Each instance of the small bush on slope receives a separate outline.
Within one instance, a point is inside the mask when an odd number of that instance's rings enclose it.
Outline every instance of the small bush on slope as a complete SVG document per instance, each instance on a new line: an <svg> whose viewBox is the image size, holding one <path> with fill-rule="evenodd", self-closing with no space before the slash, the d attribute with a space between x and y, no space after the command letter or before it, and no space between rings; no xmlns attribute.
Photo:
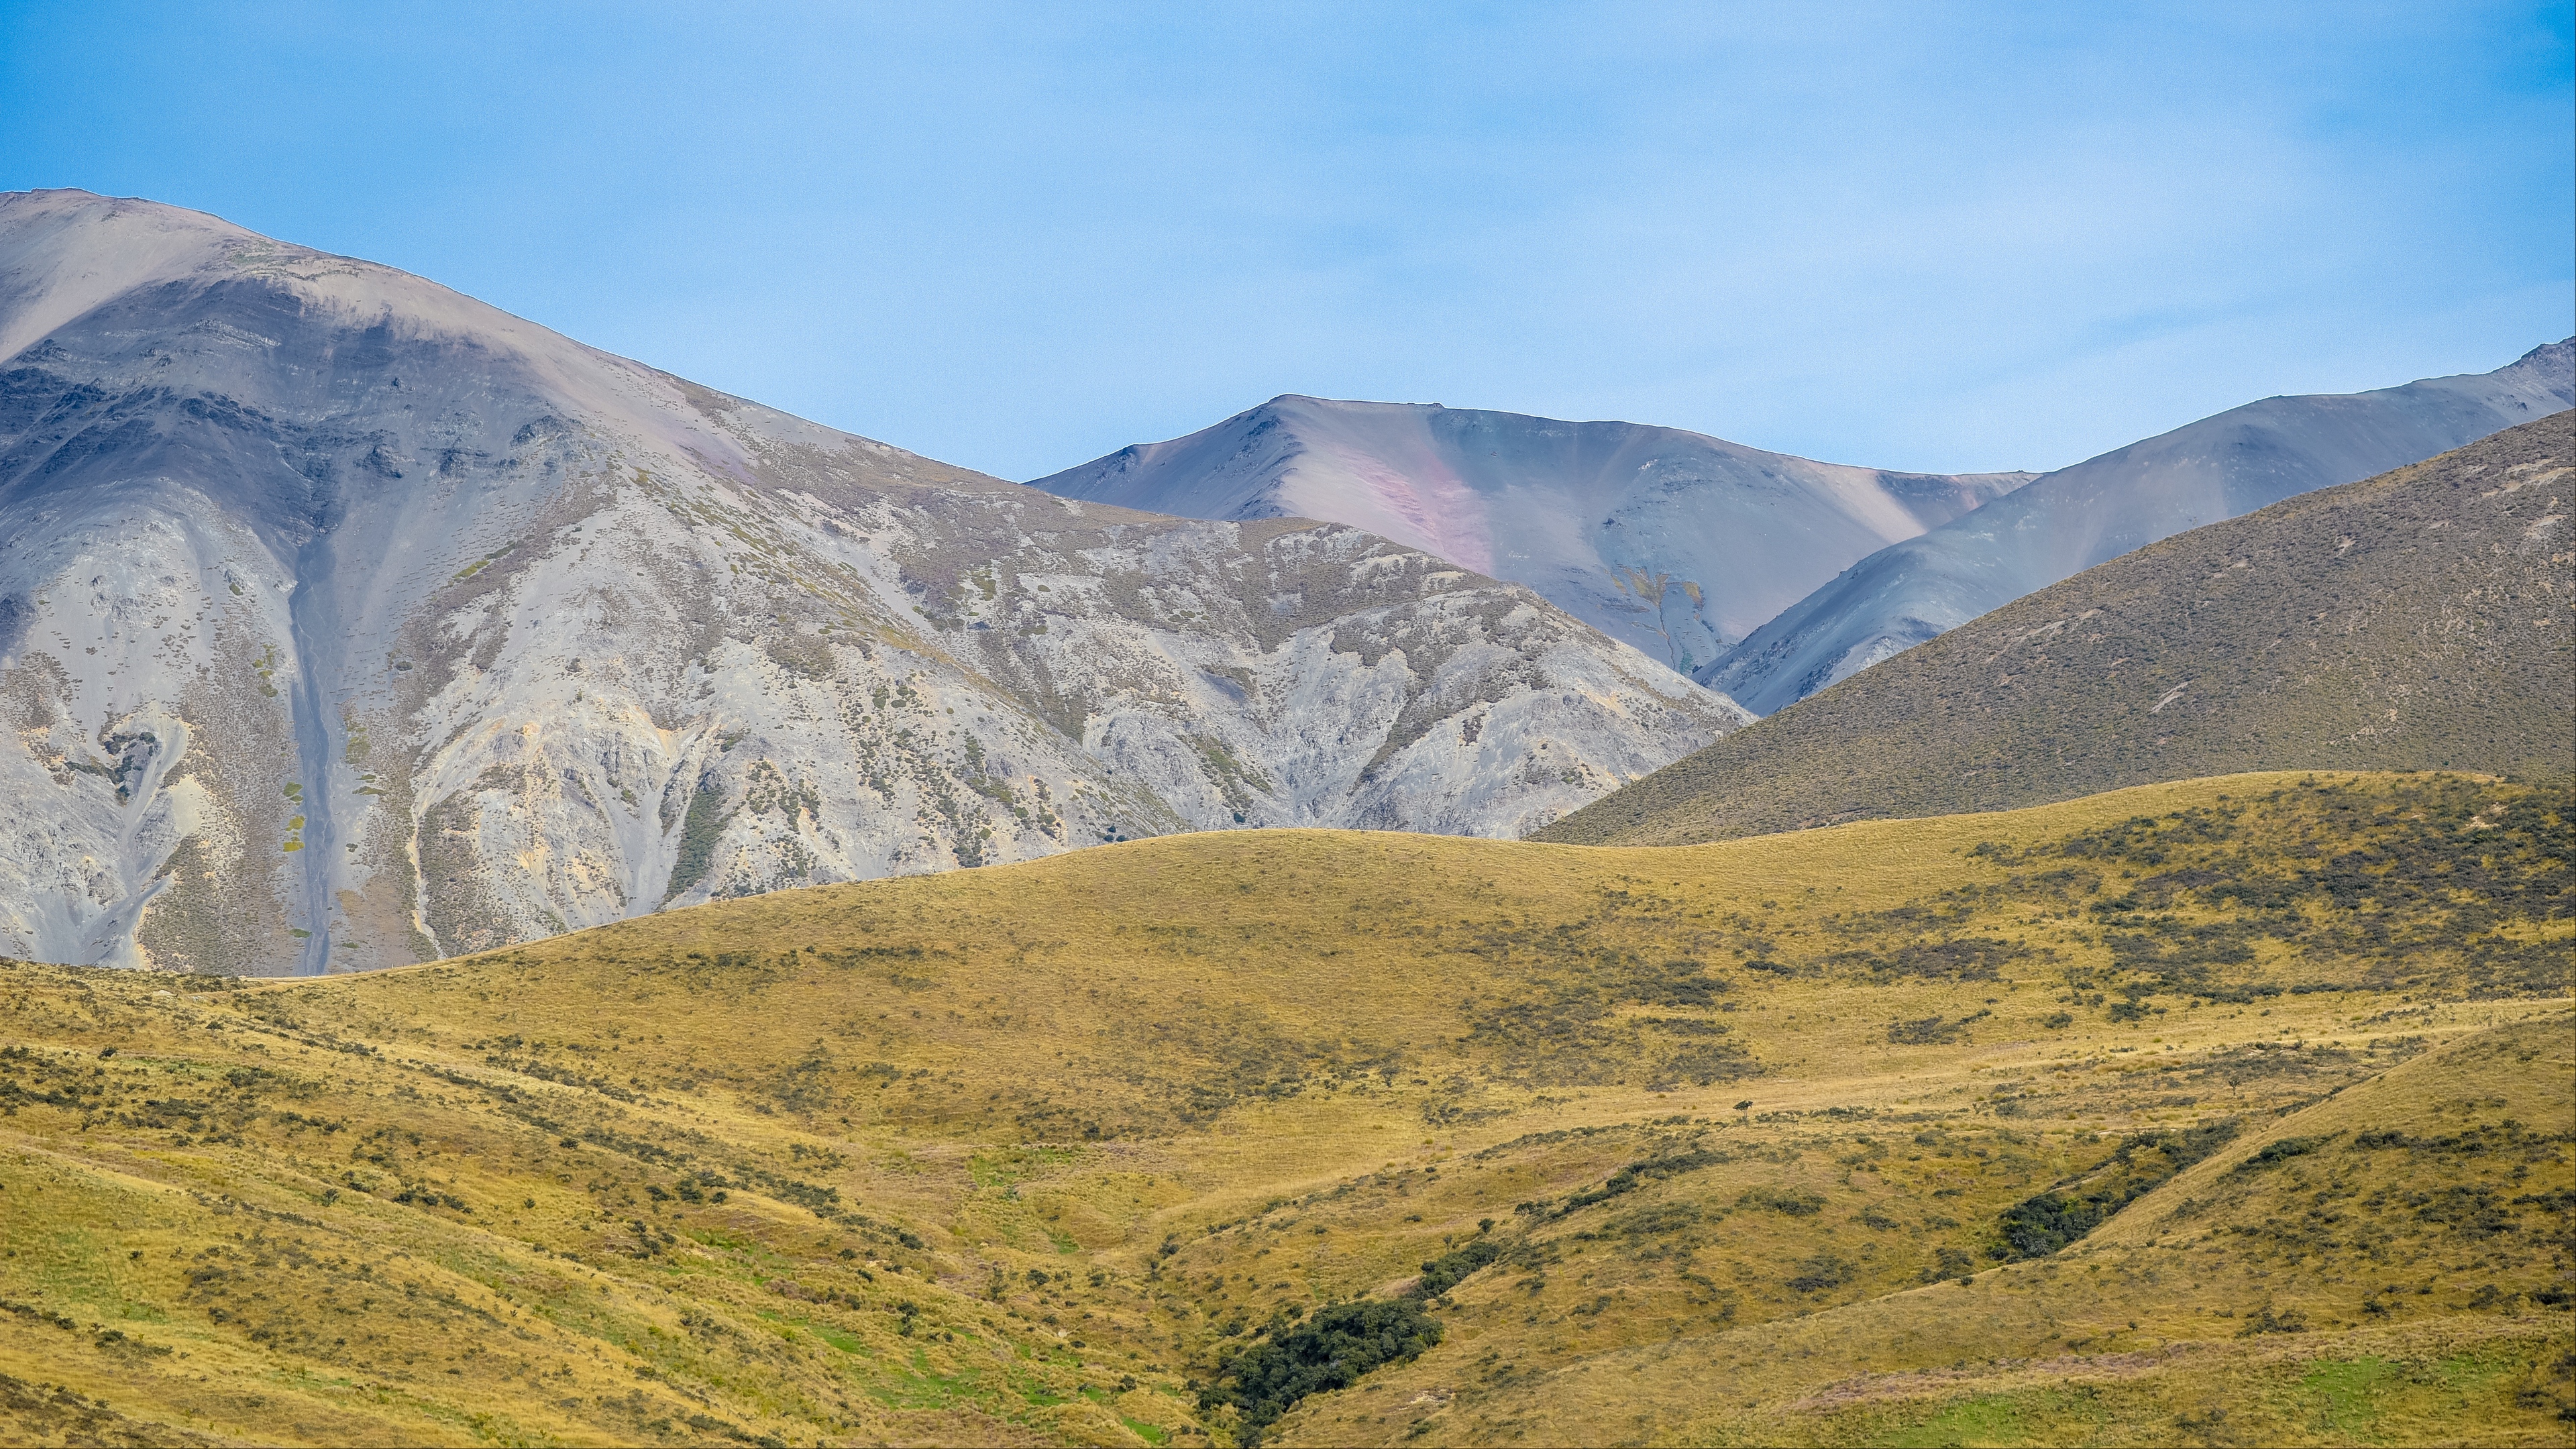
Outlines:
<svg viewBox="0 0 2576 1449"><path fill-rule="evenodd" d="M2129 1138L2106 1161L2006 1210L1998 1221L2002 1239L1989 1252L1997 1259L2029 1259L2053 1254L2088 1233L2132 1202L2232 1140L2240 1128L2235 1121L2221 1121L2176 1133L2149 1133Z"/></svg>
<svg viewBox="0 0 2576 1449"><path fill-rule="evenodd" d="M1308 1395L1348 1387L1381 1365L1409 1361L1441 1341L1442 1326L1410 1299L1360 1301L1331 1306L1249 1348L1223 1365L1216 1385L1200 1393L1202 1409L1228 1403L1238 1409L1246 1431L1241 1442L1254 1446L1262 1431Z"/></svg>

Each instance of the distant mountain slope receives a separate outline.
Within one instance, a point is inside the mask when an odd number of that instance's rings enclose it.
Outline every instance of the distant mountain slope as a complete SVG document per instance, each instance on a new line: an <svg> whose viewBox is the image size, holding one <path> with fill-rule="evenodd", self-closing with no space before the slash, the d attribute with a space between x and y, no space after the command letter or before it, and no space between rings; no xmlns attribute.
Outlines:
<svg viewBox="0 0 2576 1449"><path fill-rule="evenodd" d="M2436 378L2361 394L2278 397L2236 408L2044 476L1998 504L1871 555L1767 623L1694 676L1766 715L2005 603L2168 535L2245 513L2291 496L2397 468L2576 404L2576 340L2541 347L2493 373Z"/></svg>
<svg viewBox="0 0 2576 1449"><path fill-rule="evenodd" d="M395 964L782 886L1011 861L1112 838L1242 824L1310 824L1512 836L1710 740L1742 712L1518 589L1338 524L1192 522L1072 502L814 425L596 351L413 276L268 240L200 214L69 191L0 196L0 720L0 954L236 972Z"/></svg>
<svg viewBox="0 0 2576 1449"><path fill-rule="evenodd" d="M1563 609L1685 672L1704 664L1857 558L1959 516L2027 482L2034 474L1922 475L1812 462L1681 430L1619 422L1573 422L1443 406L1335 401L1287 395L1184 438L1128 448L1031 485L1064 496L1207 519L1320 518L1354 525L1536 590Z"/></svg>
<svg viewBox="0 0 2576 1449"><path fill-rule="evenodd" d="M1538 836L1574 844L1683 844L1852 820L2015 808L2137 784L2253 770L2442 768L2538 777L2576 773L2576 540L2567 523L2576 492L2576 417L2563 413L2378 478L2312 493L2157 543L2022 599L1779 713L1576 813Z"/></svg>

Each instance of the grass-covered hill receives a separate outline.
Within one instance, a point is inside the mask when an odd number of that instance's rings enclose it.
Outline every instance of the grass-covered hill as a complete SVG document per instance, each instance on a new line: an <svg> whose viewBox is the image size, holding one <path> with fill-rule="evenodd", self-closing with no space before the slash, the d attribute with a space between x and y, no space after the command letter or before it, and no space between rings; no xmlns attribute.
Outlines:
<svg viewBox="0 0 2576 1449"><path fill-rule="evenodd" d="M2156 543L2028 596L1860 673L1586 807L1538 834L1540 839L1585 844L1686 844L1846 821L2014 808L2161 780L2273 769L2459 769L2536 779L2576 773L2576 542L2566 518L2576 494L2576 418L2562 412L2390 474L2315 492Z"/></svg>
<svg viewBox="0 0 2576 1449"><path fill-rule="evenodd" d="M903 1443L2062 1442L2559 1442L2576 1403L2570 1322L2572 803L2562 792L2454 776L2270 775L2161 785L2027 811L1860 825L1667 851L1316 832L1244 832L1142 841L1008 868L799 891L669 913L494 954L362 977L274 985L16 964L0 968L0 1433L6 1443Z"/></svg>
<svg viewBox="0 0 2576 1449"><path fill-rule="evenodd" d="M2314 1106L2245 1126L2233 1142L2137 1198L2095 1234L2053 1255L2012 1261L1816 1312L1619 1350L1451 1405L1436 1424L1449 1443L1587 1443L1605 1425L1634 1440L1731 1445L2027 1445L2564 1444L2576 1415L2576 1335L2569 1328L2568 1081L2576 1071L2576 1039L2564 1014L2478 1029ZM1314 1443L1384 1442L1366 1401L1402 1402L1437 1381L1430 1357L1390 1372L1376 1394L1319 1399L1286 1425L1291 1437Z"/></svg>

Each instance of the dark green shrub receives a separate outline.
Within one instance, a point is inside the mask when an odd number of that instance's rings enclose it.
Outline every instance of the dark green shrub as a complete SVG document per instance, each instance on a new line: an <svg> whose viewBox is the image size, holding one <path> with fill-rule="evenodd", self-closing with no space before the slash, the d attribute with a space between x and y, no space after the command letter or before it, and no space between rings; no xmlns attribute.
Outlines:
<svg viewBox="0 0 2576 1449"><path fill-rule="evenodd" d="M2282 1138L2266 1145L2231 1170L2231 1175L2256 1171L2286 1159L2311 1153L2329 1139L2325 1136Z"/></svg>
<svg viewBox="0 0 2576 1449"><path fill-rule="evenodd" d="M2267 1306L2239 1327L2236 1337L2242 1338L2268 1334L2293 1334L2306 1331L2303 1314L2295 1308L2277 1313Z"/></svg>
<svg viewBox="0 0 2576 1449"><path fill-rule="evenodd" d="M1850 1260L1828 1251L1807 1259L1799 1265L1802 1271L1786 1280L1786 1286L1802 1294L1813 1294L1851 1282L1857 1276L1858 1266Z"/></svg>
<svg viewBox="0 0 2576 1449"><path fill-rule="evenodd" d="M1222 1365L1216 1382L1200 1391L1200 1408L1231 1404L1242 1414L1243 1430L1237 1442L1251 1449L1259 1444L1260 1432L1306 1396L1347 1387L1367 1373L1386 1364L1409 1361L1442 1339L1443 1327L1412 1300L1361 1300L1324 1308L1297 1327L1255 1343Z"/></svg>
<svg viewBox="0 0 2576 1449"><path fill-rule="evenodd" d="M1492 1262L1500 1255L1500 1248L1489 1238L1480 1237L1459 1248L1422 1264L1422 1275L1407 1296L1425 1300L1438 1297L1470 1274Z"/></svg>
<svg viewBox="0 0 2576 1449"><path fill-rule="evenodd" d="M1758 1187L1741 1194L1737 1201L1738 1208L1766 1209L1790 1216L1810 1216L1820 1212L1826 1201L1820 1195L1785 1193L1769 1188Z"/></svg>
<svg viewBox="0 0 2576 1449"><path fill-rule="evenodd" d="M1998 1221L2003 1240L1990 1250L1997 1259L2034 1258L2052 1254L2083 1235L2140 1196L2216 1150L2236 1135L2236 1123L2224 1121L2176 1133L2148 1133L2129 1139L2105 1161L2005 1210Z"/></svg>

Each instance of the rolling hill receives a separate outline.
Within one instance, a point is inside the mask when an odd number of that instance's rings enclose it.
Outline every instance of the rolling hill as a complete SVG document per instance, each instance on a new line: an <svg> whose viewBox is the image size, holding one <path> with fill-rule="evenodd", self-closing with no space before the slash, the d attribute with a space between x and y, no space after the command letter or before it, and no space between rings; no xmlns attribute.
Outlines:
<svg viewBox="0 0 2576 1449"><path fill-rule="evenodd" d="M2466 1034L2324 1100L2248 1131L2131 1201L2097 1231L2059 1252L1804 1315L1662 1344L1640 1344L1438 1407L1418 1438L1447 1443L1586 1442L1614 1423L1628 1441L1772 1446L1933 1445L2552 1444L2576 1418L2576 1335L2568 1324L2567 1189L2532 1182L2566 1160L2575 1016L2522 1018ZM1350 1396L1337 1396L1288 1421L1284 1437L1308 1443L1398 1443ZM1394 1402L1433 1376L1421 1360L1391 1375L1376 1397Z"/></svg>
<svg viewBox="0 0 2576 1449"><path fill-rule="evenodd" d="M0 196L0 710L11 736L0 748L0 953L233 973L356 969L432 958L770 888L1022 860L1092 843L1188 829L1307 824L1514 836L1712 739L1744 713L1519 589L1348 527L1299 521L1203 523L1069 501L815 425L594 350L404 272L277 242L182 209L58 190Z"/></svg>
<svg viewBox="0 0 2576 1449"><path fill-rule="evenodd" d="M13 963L0 974L0 1436L21 1443L994 1443L1976 1442L2337 1440L2539 1443L2560 1435L2568 1318L2570 799L2564 792L2444 775L2265 775L2160 785L2025 811L1852 826L1676 850L1592 849L1380 833L1261 831L1146 840L992 869L803 889L673 911L450 962L289 984Z"/></svg>
<svg viewBox="0 0 2576 1449"><path fill-rule="evenodd" d="M1319 518L1350 524L1535 590L1566 611L1685 673L1717 658L1745 635L1864 555L1957 517L2027 482L2033 474L1927 475L1813 462L1687 431L1622 422L1572 422L1487 410L1332 400L1286 395L1183 438L1132 447L1031 483L1059 495L1204 519Z"/></svg>
<svg viewBox="0 0 2576 1449"><path fill-rule="evenodd" d="M2156 780L2284 768L2457 769L2539 778L2576 772L2576 573L2567 517L2576 493L2576 419L2562 413L2377 478L2314 492L2156 543L2014 602L1786 709L1557 823L1539 838L1574 843L1679 844L1856 819L2013 808Z"/></svg>
<svg viewBox="0 0 2576 1449"><path fill-rule="evenodd" d="M2492 373L2435 378L2360 394L2277 397L2236 408L2046 475L1989 507L1873 554L1787 609L1695 674L1757 712L1766 715L2022 596L2173 534L2243 514L2300 493L2353 481L2416 462L2576 404L2576 339L2544 346Z"/></svg>

